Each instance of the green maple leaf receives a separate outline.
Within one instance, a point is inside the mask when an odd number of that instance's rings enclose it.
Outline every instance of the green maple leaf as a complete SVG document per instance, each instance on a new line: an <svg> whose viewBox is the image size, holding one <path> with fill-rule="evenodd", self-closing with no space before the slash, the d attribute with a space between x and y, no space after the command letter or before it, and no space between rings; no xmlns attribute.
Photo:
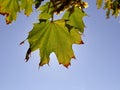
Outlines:
<svg viewBox="0 0 120 90"><path fill-rule="evenodd" d="M83 21L83 17L87 15L79 8L77 7L73 7L71 8L67 11L66 12L63 17L63 19L68 20L67 23L67 24L76 28L79 29L79 30L82 34L84 31L84 29L85 25Z"/></svg>
<svg viewBox="0 0 120 90"><path fill-rule="evenodd" d="M14 19L15 21L17 16L17 12L19 12L20 11L19 2L18 0L0 0L0 14L1 14L6 16L6 23L8 24L12 22Z"/></svg>
<svg viewBox="0 0 120 90"><path fill-rule="evenodd" d="M43 66L45 64L49 64L50 59L49 57L52 52L54 52L56 54L59 64L63 64L66 68L67 67L70 65L70 60L73 58L75 58L72 48L72 44L82 44L81 35L78 30L73 28L72 28L69 33L69 31L67 27L65 25L65 20L58 20L53 22L49 21L45 21L38 23L34 24L34 26L32 30L32 31L29 32L28 41L30 45L30 49L29 47L27 54L26 55L26 60L28 61L30 53L38 49L39 49L41 58L39 65L39 66Z"/></svg>
<svg viewBox="0 0 120 90"><path fill-rule="evenodd" d="M34 0L21 0L21 9L24 10L25 15L29 16L33 10L32 7Z"/></svg>

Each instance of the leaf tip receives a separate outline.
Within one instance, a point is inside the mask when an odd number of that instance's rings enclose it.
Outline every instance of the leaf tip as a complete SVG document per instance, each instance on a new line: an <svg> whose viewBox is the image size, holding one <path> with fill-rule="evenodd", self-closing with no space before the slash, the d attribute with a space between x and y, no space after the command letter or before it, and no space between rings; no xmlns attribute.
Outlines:
<svg viewBox="0 0 120 90"><path fill-rule="evenodd" d="M24 42L28 39L23 40L25 41L20 42L19 46L20 45L24 44Z"/></svg>
<svg viewBox="0 0 120 90"><path fill-rule="evenodd" d="M39 65L39 67L41 67L45 65L46 63L49 67L49 62L47 63L40 62Z"/></svg>
<svg viewBox="0 0 120 90"><path fill-rule="evenodd" d="M22 41L19 45L25 44L24 43L24 41Z"/></svg>

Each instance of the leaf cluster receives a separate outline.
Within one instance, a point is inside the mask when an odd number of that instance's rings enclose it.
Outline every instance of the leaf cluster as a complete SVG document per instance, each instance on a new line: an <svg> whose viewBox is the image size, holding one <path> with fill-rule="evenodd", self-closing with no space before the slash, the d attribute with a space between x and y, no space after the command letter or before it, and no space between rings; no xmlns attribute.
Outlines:
<svg viewBox="0 0 120 90"><path fill-rule="evenodd" d="M33 12L33 8L34 8L40 12L38 19L39 21L38 23L34 23L33 29L30 31L28 36L27 39L29 43L29 47L25 57L26 61L28 61L30 57L32 52L36 50L39 50L40 60L39 66L42 66L46 64L49 64L50 59L50 55L53 51L54 52L58 60L59 64L63 64L67 68L70 64L71 59L76 57L75 56L72 47L73 44L83 44L82 37L82 36L84 32L85 25L83 21L83 17L87 15L84 11L84 9L88 7L88 3L83 0L47 0L47 3L46 0L0 0L0 14L5 16L6 22L8 24L17 19L17 15L22 11L24 12L26 16L28 16ZM120 0L97 0L96 4L98 9L102 7L106 10L106 15L108 19L111 14L117 18L120 12ZM57 15L61 14L61 12L63 16L59 19L58 20L54 20L54 16ZM24 43L24 41L20 43L20 45ZM104 2L104 7L103 5Z"/></svg>
<svg viewBox="0 0 120 90"><path fill-rule="evenodd" d="M97 0L97 4L96 2L98 8L101 8L103 4L104 1L104 4L103 9L107 10L106 11L106 17L109 18L110 16L111 15L117 17L119 16L120 12L120 0Z"/></svg>

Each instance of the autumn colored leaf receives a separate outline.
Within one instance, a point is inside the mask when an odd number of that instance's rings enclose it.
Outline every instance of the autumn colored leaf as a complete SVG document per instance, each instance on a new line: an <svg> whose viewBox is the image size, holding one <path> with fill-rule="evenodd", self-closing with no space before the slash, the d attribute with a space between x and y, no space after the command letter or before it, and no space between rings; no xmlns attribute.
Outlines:
<svg viewBox="0 0 120 90"><path fill-rule="evenodd" d="M45 21L38 23L34 24L34 26L32 30L32 31L29 32L28 41L30 44L30 48L27 50L30 51L31 49L31 52L29 52L26 54L27 58L26 56L27 61L29 58L29 54L34 51L38 49L39 49L40 53L40 56L41 58L39 66L43 66L45 64L49 64L50 59L49 55L53 52L56 54L59 64L63 64L66 68L67 67L70 65L70 60L73 58L75 58L72 48L72 44L76 43L77 44L81 44L79 43L83 40L81 40L81 35L76 28L74 31L73 29L69 31L67 27L65 25L65 20L57 20L53 22L49 21Z"/></svg>
<svg viewBox="0 0 120 90"><path fill-rule="evenodd" d="M5 15L6 19L6 23L8 24L15 20L16 20L17 16L17 14L21 11L19 10L24 10L25 14L25 15L29 16L30 15L32 11L32 7L34 0L0 0L0 14Z"/></svg>
<svg viewBox="0 0 120 90"><path fill-rule="evenodd" d="M0 0L0 14L7 16L6 17L6 23L8 24L12 22L14 20L16 20L17 16L17 14L20 10L19 1L17 0Z"/></svg>
<svg viewBox="0 0 120 90"><path fill-rule="evenodd" d="M83 21L83 17L87 15L79 8L77 7L73 7L71 8L67 11L65 13L63 17L63 19L68 20L67 23L68 24L71 26L75 27L75 28L79 29L79 30L82 34L84 31L85 25Z"/></svg>

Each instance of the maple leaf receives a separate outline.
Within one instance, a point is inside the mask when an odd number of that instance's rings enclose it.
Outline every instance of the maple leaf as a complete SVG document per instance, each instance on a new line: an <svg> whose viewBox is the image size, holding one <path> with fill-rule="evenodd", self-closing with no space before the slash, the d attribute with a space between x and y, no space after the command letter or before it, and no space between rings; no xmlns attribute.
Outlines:
<svg viewBox="0 0 120 90"><path fill-rule="evenodd" d="M77 7L73 7L69 9L65 12L65 13L63 17L63 19L68 20L67 23L68 24L71 26L75 27L75 28L79 29L79 30L82 34L84 31L85 25L83 21L83 17L87 15L79 8Z"/></svg>
<svg viewBox="0 0 120 90"><path fill-rule="evenodd" d="M6 17L6 23L8 24L12 22L14 19L15 21L17 16L17 12L21 11L20 10L19 1L17 0L0 0L0 14L7 16Z"/></svg>
<svg viewBox="0 0 120 90"><path fill-rule="evenodd" d="M34 24L34 26L32 30L32 31L29 32L28 41L30 45L30 49L29 47L27 54L26 55L26 60L27 62L29 58L29 54L34 51L38 49L39 49L41 58L39 65L39 66L43 66L45 64L49 64L50 59L49 57L52 52L54 52L56 54L59 64L63 64L66 68L67 67L70 65L70 60L73 58L75 58L72 48L72 44L82 44L81 35L78 30L73 28L73 29L70 30L70 33L67 27L65 25L66 21L64 20L57 20L52 22L50 21L45 21L38 23Z"/></svg>
<svg viewBox="0 0 120 90"><path fill-rule="evenodd" d="M29 16L33 10L32 7L34 0L21 0L21 9L24 10L25 15Z"/></svg>

